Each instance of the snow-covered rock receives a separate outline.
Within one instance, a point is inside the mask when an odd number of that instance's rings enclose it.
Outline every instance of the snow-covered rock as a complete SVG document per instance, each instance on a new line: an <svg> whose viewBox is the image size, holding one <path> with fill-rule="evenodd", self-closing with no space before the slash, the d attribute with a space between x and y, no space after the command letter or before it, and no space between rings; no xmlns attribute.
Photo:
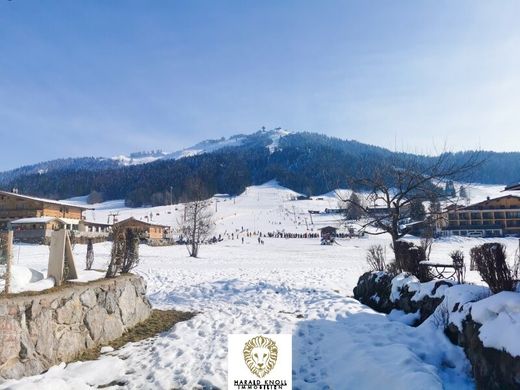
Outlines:
<svg viewBox="0 0 520 390"><path fill-rule="evenodd" d="M392 279L391 286L391 293L390 298L393 303L399 300L401 296L401 293L406 286L408 292L415 292L420 291L421 287L420 281L414 276L410 274L406 273L400 273Z"/></svg>
<svg viewBox="0 0 520 390"><path fill-rule="evenodd" d="M479 337L485 347L506 351L515 357L520 357L520 293L504 291L472 304L471 311L471 318L483 326L480 328Z"/></svg>

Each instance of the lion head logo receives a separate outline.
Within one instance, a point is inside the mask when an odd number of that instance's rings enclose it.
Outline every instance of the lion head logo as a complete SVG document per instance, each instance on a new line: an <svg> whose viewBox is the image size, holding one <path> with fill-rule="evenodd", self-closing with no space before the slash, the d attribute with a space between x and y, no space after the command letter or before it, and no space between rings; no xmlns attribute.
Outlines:
<svg viewBox="0 0 520 390"><path fill-rule="evenodd" d="M244 349L243 351L245 363L251 372L258 377L261 378L268 374L274 367L277 360L278 348L275 342L269 338L261 336L256 336L245 343Z"/></svg>

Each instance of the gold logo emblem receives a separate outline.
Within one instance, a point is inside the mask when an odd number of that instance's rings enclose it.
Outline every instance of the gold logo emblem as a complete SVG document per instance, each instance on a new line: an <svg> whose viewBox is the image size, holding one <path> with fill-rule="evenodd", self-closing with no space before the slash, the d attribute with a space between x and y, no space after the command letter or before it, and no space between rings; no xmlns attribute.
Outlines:
<svg viewBox="0 0 520 390"><path fill-rule="evenodd" d="M275 342L269 338L261 336L256 336L246 342L243 350L244 360L251 373L261 378L268 374L274 367L277 360L278 348Z"/></svg>

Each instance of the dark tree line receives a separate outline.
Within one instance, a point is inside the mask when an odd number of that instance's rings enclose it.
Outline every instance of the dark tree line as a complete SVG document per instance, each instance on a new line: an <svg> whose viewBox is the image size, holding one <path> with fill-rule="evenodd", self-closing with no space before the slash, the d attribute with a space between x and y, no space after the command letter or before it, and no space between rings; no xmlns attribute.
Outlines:
<svg viewBox="0 0 520 390"><path fill-rule="evenodd" d="M22 193L58 199L92 194L90 201L125 199L128 206L157 205L194 200L187 183L195 178L203 183L207 196L217 193L239 194L249 185L260 184L275 178L283 185L307 195L317 195L341 187L349 187L357 191L366 190L367 183L351 179L362 172L365 177L374 175L383 166L395 165L395 161L414 161L417 172L425 172L437 162L439 158L399 153L394 153L386 149L311 133L298 133L283 137L274 151L268 150L269 140L261 133L248 136L247 142L211 153L175 160L161 160L147 164L119 167L103 161L92 170L85 161L99 161L95 159L86 160L77 166L67 161L66 168L40 173L25 174L0 185L6 190L16 186ZM472 173L471 180L488 183L515 181L512 175L520 175L520 154L516 153L480 153L484 163ZM472 152L449 154L443 159L459 165L468 160ZM392 176L384 180L392 181ZM509 165L504 170L503 164Z"/></svg>

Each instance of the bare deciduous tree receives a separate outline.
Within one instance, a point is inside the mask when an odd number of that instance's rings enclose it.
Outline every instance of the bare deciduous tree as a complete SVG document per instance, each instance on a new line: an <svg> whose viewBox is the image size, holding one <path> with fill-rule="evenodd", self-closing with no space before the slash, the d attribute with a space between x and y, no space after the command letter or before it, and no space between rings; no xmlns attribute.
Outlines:
<svg viewBox="0 0 520 390"><path fill-rule="evenodd" d="M182 219L179 223L180 226L179 231L185 240L188 252L191 257L198 257L200 244L204 242L213 230L214 226L212 209L210 199L205 199L205 194L201 183L197 181L193 181L189 183L189 190L193 201L186 203L184 209L184 215Z"/></svg>
<svg viewBox="0 0 520 390"><path fill-rule="evenodd" d="M346 203L352 203L363 211L367 218L364 227L372 226L378 230L366 230L366 234L380 234L389 233L392 239L392 246L395 250L397 241L407 233L400 229L400 222L409 212L411 204L414 202L437 198L447 180L464 180L476 168L483 163L479 153L471 154L462 162L449 153L443 153L436 157L432 157L426 162L413 155L401 153L380 161L377 167L361 163L358 174L347 179L351 188L357 188L368 192L367 204L358 203L349 198L342 197L340 193L336 194L340 200ZM437 211L429 209L427 214L431 215Z"/></svg>

